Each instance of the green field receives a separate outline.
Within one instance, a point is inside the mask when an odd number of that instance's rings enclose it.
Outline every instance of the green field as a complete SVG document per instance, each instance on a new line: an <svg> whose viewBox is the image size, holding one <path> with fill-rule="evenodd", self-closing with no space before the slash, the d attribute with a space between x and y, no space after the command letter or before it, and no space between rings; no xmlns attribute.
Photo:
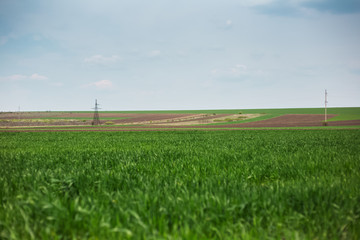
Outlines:
<svg viewBox="0 0 360 240"><path fill-rule="evenodd" d="M360 239L360 130L253 130L249 131L175 131L153 132L41 132L0 133L0 239L199 239Z"/></svg>
<svg viewBox="0 0 360 240"><path fill-rule="evenodd" d="M259 127L249 128L219 127L215 126L210 128L200 128L196 127L182 128L164 128L166 127L158 128L147 128L146 126L138 125L132 125L130 129L128 126L103 125L97 126L91 126L86 125L82 126L55 126L33 127L27 127L5 128L0 128L0 132L34 132L49 131L53 132L58 131L65 131L69 132L74 131L127 131L125 130L132 131L187 131L191 130L198 131L221 130L242 131L265 130L325 130L347 129L347 130L354 129L360 129L360 125L342 126L319 126L297 127Z"/></svg>

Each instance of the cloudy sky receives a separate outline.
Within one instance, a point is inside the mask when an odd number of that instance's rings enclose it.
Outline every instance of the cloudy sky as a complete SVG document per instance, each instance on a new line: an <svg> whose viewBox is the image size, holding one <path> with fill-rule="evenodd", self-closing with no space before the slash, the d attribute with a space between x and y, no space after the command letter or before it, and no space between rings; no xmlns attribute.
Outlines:
<svg viewBox="0 0 360 240"><path fill-rule="evenodd" d="M323 107L325 88L329 93L329 107L360 106L360 0L184 0L180 1L164 0L61 0L0 0L0 111L34 110L91 110L96 98L104 110L199 109L225 109L307 107Z"/></svg>

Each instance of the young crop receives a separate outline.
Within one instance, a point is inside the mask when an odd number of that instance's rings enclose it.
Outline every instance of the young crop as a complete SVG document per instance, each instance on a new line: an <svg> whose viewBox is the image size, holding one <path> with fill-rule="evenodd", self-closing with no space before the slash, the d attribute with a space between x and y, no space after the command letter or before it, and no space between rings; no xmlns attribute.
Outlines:
<svg viewBox="0 0 360 240"><path fill-rule="evenodd" d="M142 132L40 132L0 133L0 238L9 239L128 239L157 239L161 238L200 239L356 239L360 238L360 130L256 130L250 131L184 131Z"/></svg>

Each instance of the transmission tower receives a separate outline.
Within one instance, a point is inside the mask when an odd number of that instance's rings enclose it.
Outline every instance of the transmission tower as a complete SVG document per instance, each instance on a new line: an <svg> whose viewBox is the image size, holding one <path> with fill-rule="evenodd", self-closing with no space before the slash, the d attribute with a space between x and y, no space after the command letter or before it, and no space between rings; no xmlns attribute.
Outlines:
<svg viewBox="0 0 360 240"><path fill-rule="evenodd" d="M325 124L327 121L327 105L328 101L327 100L327 96L328 94L326 88L325 91Z"/></svg>
<svg viewBox="0 0 360 240"><path fill-rule="evenodd" d="M92 123L92 125L100 125L101 123L99 117L98 109L101 109L97 106L99 105L97 102L97 98L95 101L95 108L92 108L96 111L94 111L94 115Z"/></svg>

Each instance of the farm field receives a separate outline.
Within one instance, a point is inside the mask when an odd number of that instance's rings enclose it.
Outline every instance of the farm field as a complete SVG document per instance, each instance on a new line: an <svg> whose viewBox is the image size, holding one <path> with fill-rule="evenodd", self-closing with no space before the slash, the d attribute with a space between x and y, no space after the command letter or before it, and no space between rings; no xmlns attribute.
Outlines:
<svg viewBox="0 0 360 240"><path fill-rule="evenodd" d="M360 239L360 130L334 130L301 130L205 131L101 132L0 132L0 239L6 239Z"/></svg>
<svg viewBox="0 0 360 240"><path fill-rule="evenodd" d="M303 109L256 109L234 110L208 110L154 111L136 111L100 112L101 125L118 126L117 130L122 130L124 126L136 128L140 126L150 129L167 128L176 128L180 129L187 128L254 128L289 127L319 127L324 125L324 109L313 108ZM55 126L91 126L93 113L91 112L24 112L22 113L0 113L0 131L6 131L16 126L16 128L11 130L20 130L20 128ZM360 126L360 108L328 108L328 126ZM53 128L48 128L49 131Z"/></svg>

